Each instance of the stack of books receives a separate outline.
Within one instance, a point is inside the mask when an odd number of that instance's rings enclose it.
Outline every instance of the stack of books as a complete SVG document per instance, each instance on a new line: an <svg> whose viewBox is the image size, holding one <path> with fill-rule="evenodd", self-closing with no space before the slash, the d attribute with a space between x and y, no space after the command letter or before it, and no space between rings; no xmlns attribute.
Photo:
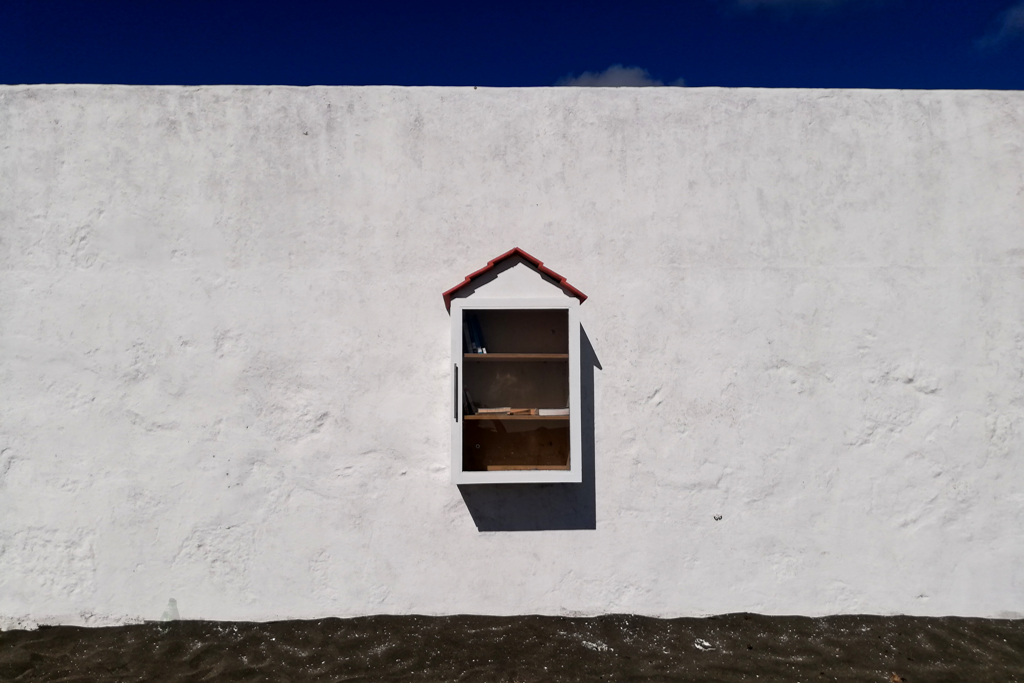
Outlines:
<svg viewBox="0 0 1024 683"><path fill-rule="evenodd" d="M569 415L569 408L521 408L499 407L497 408L476 408L475 414L514 415L551 416L565 416Z"/></svg>

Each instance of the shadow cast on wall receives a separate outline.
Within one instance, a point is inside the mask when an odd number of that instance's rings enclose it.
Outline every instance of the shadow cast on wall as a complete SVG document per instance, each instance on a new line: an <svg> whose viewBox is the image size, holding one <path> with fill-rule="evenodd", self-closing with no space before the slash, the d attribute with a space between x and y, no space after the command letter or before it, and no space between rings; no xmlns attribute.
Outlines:
<svg viewBox="0 0 1024 683"><path fill-rule="evenodd" d="M586 333L580 326L580 373L582 482L578 484L465 484L458 487L479 532L503 531L570 530L596 529L595 446L594 403L594 379L596 370L603 369Z"/></svg>

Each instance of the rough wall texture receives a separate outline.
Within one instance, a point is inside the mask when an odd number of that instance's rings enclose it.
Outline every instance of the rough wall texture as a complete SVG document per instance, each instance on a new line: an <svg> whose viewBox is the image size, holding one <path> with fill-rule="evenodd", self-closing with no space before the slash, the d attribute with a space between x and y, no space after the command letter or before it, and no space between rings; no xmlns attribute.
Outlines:
<svg viewBox="0 0 1024 683"><path fill-rule="evenodd" d="M47 621L100 623L158 617L173 596L183 618L250 619L379 613L633 613L679 615L748 611L811 614L858 612L1008 616L1024 610L1024 93L671 89L132 88L48 86L0 88L0 620L7 626ZM512 245L533 252L589 295L580 316L598 363L593 372L593 461L583 495L553 490L462 491L449 483L449 322L440 293Z"/></svg>

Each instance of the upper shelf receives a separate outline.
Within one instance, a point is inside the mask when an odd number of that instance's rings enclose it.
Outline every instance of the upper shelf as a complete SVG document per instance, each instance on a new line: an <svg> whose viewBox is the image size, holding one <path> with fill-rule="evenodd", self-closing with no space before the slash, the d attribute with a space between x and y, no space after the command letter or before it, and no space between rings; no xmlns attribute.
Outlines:
<svg viewBox="0 0 1024 683"><path fill-rule="evenodd" d="M568 354L558 353L466 353L464 356L465 360L480 361L547 361L568 360Z"/></svg>

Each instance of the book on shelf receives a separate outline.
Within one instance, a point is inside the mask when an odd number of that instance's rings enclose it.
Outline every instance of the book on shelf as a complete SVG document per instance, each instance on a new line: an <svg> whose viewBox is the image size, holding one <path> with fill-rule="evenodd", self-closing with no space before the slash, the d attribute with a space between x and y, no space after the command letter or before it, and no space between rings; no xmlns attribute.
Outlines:
<svg viewBox="0 0 1024 683"><path fill-rule="evenodd" d="M476 414L478 410L469 393L468 390L464 390L464 415L471 415Z"/></svg>
<svg viewBox="0 0 1024 683"><path fill-rule="evenodd" d="M476 347L472 340L469 329L468 323L464 322L463 325L463 331L464 353L477 353Z"/></svg>
<svg viewBox="0 0 1024 683"><path fill-rule="evenodd" d="M539 416L569 416L569 408L542 408L537 410Z"/></svg>
<svg viewBox="0 0 1024 683"><path fill-rule="evenodd" d="M478 408L477 411L478 414L509 414L513 410L509 407L499 407L497 408Z"/></svg>
<svg viewBox="0 0 1024 683"><path fill-rule="evenodd" d="M464 334L468 333L471 344L473 348L472 353L487 353L486 347L479 322L475 315L467 315L464 327Z"/></svg>

